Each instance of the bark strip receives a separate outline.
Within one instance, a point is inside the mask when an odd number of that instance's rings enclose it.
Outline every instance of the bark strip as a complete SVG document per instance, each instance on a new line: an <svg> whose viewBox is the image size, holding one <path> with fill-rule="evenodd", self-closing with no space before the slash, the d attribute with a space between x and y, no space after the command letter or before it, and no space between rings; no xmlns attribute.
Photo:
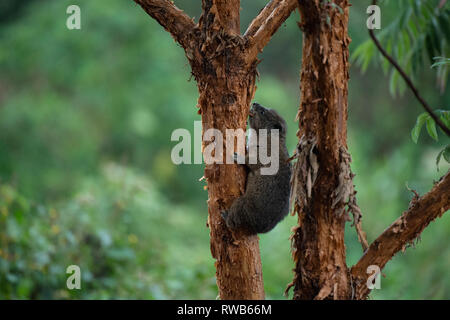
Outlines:
<svg viewBox="0 0 450 320"><path fill-rule="evenodd" d="M297 0L282 0L282 2L278 4L257 30L257 31L252 38L251 45L249 51L250 57L256 57L263 49L268 43L273 35L278 29L285 21L295 9L297 6Z"/></svg>

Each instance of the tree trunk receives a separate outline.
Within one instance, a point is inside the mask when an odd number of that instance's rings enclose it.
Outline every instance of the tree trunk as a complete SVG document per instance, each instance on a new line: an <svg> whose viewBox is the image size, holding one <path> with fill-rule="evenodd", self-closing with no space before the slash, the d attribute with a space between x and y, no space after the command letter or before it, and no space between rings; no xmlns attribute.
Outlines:
<svg viewBox="0 0 450 320"><path fill-rule="evenodd" d="M224 210L230 207L233 201L245 191L246 174L242 166L221 164L214 164L205 166L205 175L208 185L208 207L209 215L208 224L210 228L211 249L212 255L216 260L216 271L217 283L221 299L264 299L264 294L258 236L249 237L241 234L232 234L226 226L220 214ZM227 129L235 129L240 128L245 130L249 104L253 96L255 88L254 83L254 70L236 74L226 70L221 76L216 68L213 74L205 79L198 79L199 96L199 105L202 116L203 130L214 128L220 130L224 136ZM226 155L225 138L223 155Z"/></svg>
<svg viewBox="0 0 450 320"><path fill-rule="evenodd" d="M211 249L212 255L216 262L216 275L220 299L264 299L264 293L258 237L232 234L225 224L220 214L224 210L230 207L233 201L245 191L246 173L241 165L213 164L205 166L205 175L208 185L208 207L209 215L208 224L210 229ZM249 110L249 105L253 97L255 89L255 70L239 66L240 61L238 52L239 48L235 49L213 60L203 59L200 64L193 63L193 72L196 77L200 94L198 104L202 117L202 126L204 131L212 128L220 130L225 138L226 129L246 129L246 123ZM226 139L223 139L223 154L225 159L226 151ZM206 75L202 70L209 70ZM205 148L209 142L204 142Z"/></svg>
<svg viewBox="0 0 450 320"><path fill-rule="evenodd" d="M297 151L298 161L294 168L295 190L295 211L298 215L299 222L292 239L293 255L296 264L294 281L290 286L294 286L294 299L341 299L350 298L351 294L349 271L346 264L346 256L344 240L344 230L346 219L344 212L344 200L339 197L342 186L340 176L343 154L346 149L348 76L348 46L350 42L347 31L348 17L348 0L334 1L342 10L319 0L299 1L301 20L299 25L303 32L303 52L301 78L301 104L298 112L299 128L297 135L300 141Z"/></svg>
<svg viewBox="0 0 450 320"><path fill-rule="evenodd" d="M197 81L199 93L198 107L202 117L203 132L211 128L219 130L223 136L223 162L225 162L226 148L226 129L246 129L249 106L255 91L255 80L256 72L255 65L245 61L245 45L240 36L239 11L239 1L211 1L203 0L203 12L199 24L200 34L191 60L192 72ZM210 229L211 249L212 255L216 262L216 276L220 299L264 299L264 291L258 238L254 236L249 237L242 234L232 234L225 224L220 213L231 206L232 202L245 192L246 171L240 165L211 164L205 166L205 176L208 187L208 209L209 213L208 224ZM203 141L203 149L212 142Z"/></svg>

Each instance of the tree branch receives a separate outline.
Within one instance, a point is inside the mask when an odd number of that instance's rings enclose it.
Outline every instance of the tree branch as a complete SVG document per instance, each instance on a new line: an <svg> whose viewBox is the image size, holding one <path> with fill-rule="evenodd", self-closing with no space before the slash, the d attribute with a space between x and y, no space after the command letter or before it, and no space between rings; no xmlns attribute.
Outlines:
<svg viewBox="0 0 450 320"><path fill-rule="evenodd" d="M384 49L376 37L373 30L369 28L369 33L374 43L383 56L389 61L400 74L408 86L413 92L417 99L421 103L423 107L429 114L436 124L441 128L443 132L450 136L450 130L433 111L432 109L419 93L418 89L413 85L412 81L404 71L398 64ZM377 5L377 0L373 0L373 5Z"/></svg>
<svg viewBox="0 0 450 320"><path fill-rule="evenodd" d="M255 57L267 44L272 36L286 19L291 15L292 11L294 11L298 4L297 0L272 0L251 23L247 31L249 34L250 43L249 52L250 57ZM250 34L254 32L254 35Z"/></svg>
<svg viewBox="0 0 450 320"><path fill-rule="evenodd" d="M418 238L423 230L428 226L430 222L441 216L450 209L450 170L429 192L420 198L416 195L411 202L409 208L396 220L375 240L357 263L352 267L351 271L352 277L356 286L355 299L365 299L370 292L366 284L369 274L366 273L369 266L373 265L378 266L381 270L394 255L401 250L405 250L409 244L413 244L414 240Z"/></svg>
<svg viewBox="0 0 450 320"><path fill-rule="evenodd" d="M245 36L254 36L261 26L267 19L274 10L282 1L283 0L271 0L260 12L250 24L247 29L244 35Z"/></svg>
<svg viewBox="0 0 450 320"><path fill-rule="evenodd" d="M172 1L166 0L133 0L138 4L153 18L170 33L177 42L185 49L190 47L189 34L193 31L196 26L193 20L185 13L177 7L176 7Z"/></svg>

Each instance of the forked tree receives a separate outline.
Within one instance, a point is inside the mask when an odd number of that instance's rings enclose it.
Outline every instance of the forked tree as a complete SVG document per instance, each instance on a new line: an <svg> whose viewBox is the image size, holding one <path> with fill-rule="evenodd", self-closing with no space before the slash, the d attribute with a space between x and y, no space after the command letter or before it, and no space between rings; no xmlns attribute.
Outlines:
<svg viewBox="0 0 450 320"><path fill-rule="evenodd" d="M197 23L168 0L133 0L168 31L185 52L199 91L198 108L202 118L202 131L214 128L225 134L227 129L245 129L251 101L254 95L257 72L258 56L272 36L295 9L299 8L301 19L299 25L303 35L301 82L301 103L298 113L299 129L297 133L299 141L293 157L295 161L292 187L294 206L299 222L292 236L293 255L295 263L294 280L287 288L294 287L294 299L366 299L370 291L367 284L369 266L375 265L382 269L395 254L415 239L428 224L450 208L450 176L448 172L425 196L413 198L408 209L369 246L361 227L361 213L357 205L350 167L351 158L347 150L347 119L350 39L348 35L349 0L326 1L318 0L271 0L250 23L244 34L240 33L240 0L202 0L202 13ZM208 219L212 255L215 260L217 285L221 299L264 299L264 291L258 237L230 232L219 214L244 192L246 176L242 165L206 164L204 173L208 191ZM344 239L344 227L349 218L349 212L353 214L354 223L365 252L359 261L352 267L347 266Z"/></svg>

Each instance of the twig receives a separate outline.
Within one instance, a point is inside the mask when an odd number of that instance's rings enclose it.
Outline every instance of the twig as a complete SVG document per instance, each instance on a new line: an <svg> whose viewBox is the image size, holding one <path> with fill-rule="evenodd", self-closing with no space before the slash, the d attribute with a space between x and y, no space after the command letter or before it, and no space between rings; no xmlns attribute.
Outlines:
<svg viewBox="0 0 450 320"><path fill-rule="evenodd" d="M244 35L245 36L252 36L256 33L267 18L274 10L280 3L283 0L271 0L260 12L250 24L247 29Z"/></svg>
<svg viewBox="0 0 450 320"><path fill-rule="evenodd" d="M256 57L258 53L262 51L262 50L270 40L272 36L277 30L285 21L295 9L298 5L298 0L278 0L273 4L268 4L269 9L265 12L264 8L260 15L266 19L261 19L255 18L258 20L254 25L261 23L260 27L256 30L254 35L250 35L251 41L251 45L249 49L249 55L251 58ZM254 23L253 21L251 25L252 29L253 30L257 28L252 26Z"/></svg>

